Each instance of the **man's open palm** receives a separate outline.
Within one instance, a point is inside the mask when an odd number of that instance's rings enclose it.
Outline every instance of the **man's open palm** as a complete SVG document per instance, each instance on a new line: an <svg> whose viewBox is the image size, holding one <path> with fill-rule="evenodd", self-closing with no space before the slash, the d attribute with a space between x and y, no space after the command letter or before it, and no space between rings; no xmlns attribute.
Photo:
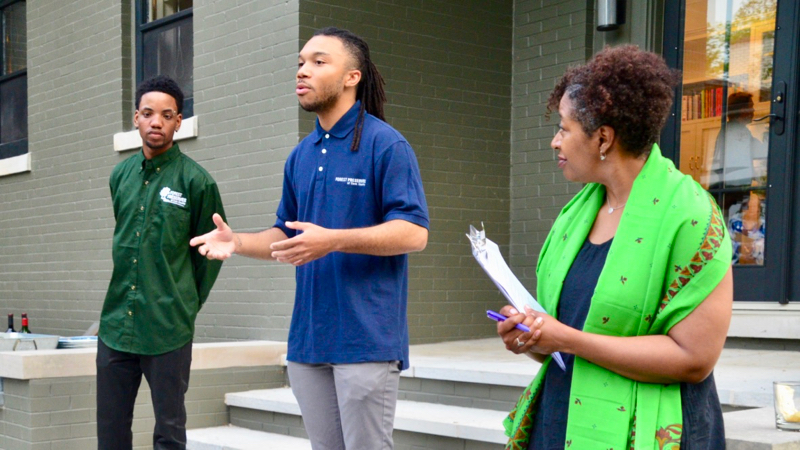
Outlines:
<svg viewBox="0 0 800 450"><path fill-rule="evenodd" d="M199 245L198 252L209 259L224 260L229 259L236 249L236 245L234 241L234 234L231 229L224 221L219 214L215 213L212 218L217 228L210 232L194 238L190 240L190 245L194 247Z"/></svg>

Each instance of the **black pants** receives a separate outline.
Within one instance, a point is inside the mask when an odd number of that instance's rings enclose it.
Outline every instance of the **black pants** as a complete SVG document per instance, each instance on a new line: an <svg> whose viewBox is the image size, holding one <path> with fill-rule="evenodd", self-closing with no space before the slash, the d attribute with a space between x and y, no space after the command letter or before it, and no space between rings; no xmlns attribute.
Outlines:
<svg viewBox="0 0 800 450"><path fill-rule="evenodd" d="M184 401L185 394L188 389L192 351L192 341L177 350L154 356L140 355L116 351L108 347L98 338L97 360L97 430L99 450L132 450L132 426L134 405L143 374L150 387L156 423L153 438L153 448L157 450L186 449L186 411Z"/></svg>

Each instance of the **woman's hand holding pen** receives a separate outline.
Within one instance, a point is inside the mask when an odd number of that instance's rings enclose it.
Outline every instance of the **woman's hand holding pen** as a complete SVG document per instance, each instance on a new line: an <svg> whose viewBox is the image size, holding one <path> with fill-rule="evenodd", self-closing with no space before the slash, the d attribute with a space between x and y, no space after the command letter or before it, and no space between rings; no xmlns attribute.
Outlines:
<svg viewBox="0 0 800 450"><path fill-rule="evenodd" d="M529 314L525 314L518 312L512 305L506 305L499 312L508 318L497 323L497 331L509 351L518 354L522 354L528 352L537 342L541 334L540 328L542 324L541 320L537 321L535 317ZM519 324L523 324L529 328L531 332L524 332L515 327Z"/></svg>
<svg viewBox="0 0 800 450"><path fill-rule="evenodd" d="M527 307L525 314L519 313L512 305L506 305L500 312L508 317L506 321L498 323L498 333L503 340L508 350L518 354L527 353L535 359L541 361L541 355L548 355L560 351L572 353L565 343L568 338L568 333L575 330L563 324L548 314L535 311ZM517 323L522 323L530 328L531 332L526 333L514 328Z"/></svg>

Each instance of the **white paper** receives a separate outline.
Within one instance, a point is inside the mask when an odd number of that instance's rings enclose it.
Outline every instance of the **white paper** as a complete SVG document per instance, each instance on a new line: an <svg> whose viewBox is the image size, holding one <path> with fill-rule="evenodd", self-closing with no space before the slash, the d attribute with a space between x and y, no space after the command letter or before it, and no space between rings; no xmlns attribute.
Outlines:
<svg viewBox="0 0 800 450"><path fill-rule="evenodd" d="M513 273L501 255L498 245L485 237L485 230L478 230L470 224L470 232L467 236L471 243L472 253L476 260L505 297L518 311L524 313L526 305L537 312L547 313ZM551 355L557 364L565 371L565 366L560 353L556 352Z"/></svg>

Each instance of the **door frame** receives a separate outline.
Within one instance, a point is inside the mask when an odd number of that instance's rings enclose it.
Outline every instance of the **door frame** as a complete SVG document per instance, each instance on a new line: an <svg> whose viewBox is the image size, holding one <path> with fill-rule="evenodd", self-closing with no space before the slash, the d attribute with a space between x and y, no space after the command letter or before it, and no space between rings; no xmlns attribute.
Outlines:
<svg viewBox="0 0 800 450"><path fill-rule="evenodd" d="M784 133L778 137L770 126L766 223L767 233L765 240L765 266L734 266L734 299L742 301L762 301L787 303L800 293L800 277L791 277L800 264L800 224L800 182L797 178L800 173L800 148L797 135L800 128L799 94L800 86L800 2L792 0L778 0L775 39L775 59L771 97L773 103L770 113L774 112L777 87L780 80L786 83L785 102ZM666 1L664 12L664 24L678 24L678 26L664 27L663 55L669 66L682 70L684 56L683 39L685 24L685 0ZM676 90L676 100L661 137L663 154L677 163L680 161L681 104L681 85Z"/></svg>

